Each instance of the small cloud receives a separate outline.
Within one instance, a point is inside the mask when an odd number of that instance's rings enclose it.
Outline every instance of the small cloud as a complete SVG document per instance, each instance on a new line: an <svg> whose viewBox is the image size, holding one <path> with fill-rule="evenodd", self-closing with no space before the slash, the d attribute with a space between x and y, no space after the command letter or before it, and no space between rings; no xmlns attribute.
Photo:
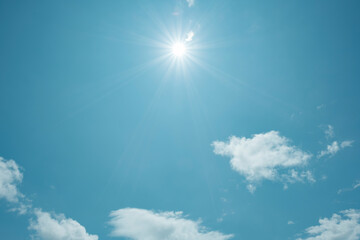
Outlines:
<svg viewBox="0 0 360 240"><path fill-rule="evenodd" d="M325 132L325 135L327 139L333 138L335 135L334 131L334 127L332 125L328 125L324 132Z"/></svg>
<svg viewBox="0 0 360 240"><path fill-rule="evenodd" d="M320 158L327 155L334 156L338 151L347 147L351 147L353 142L348 140L349 141L344 141L339 144L337 141L335 141L330 145L328 145L326 150L322 150L318 155L318 158Z"/></svg>
<svg viewBox="0 0 360 240"><path fill-rule="evenodd" d="M20 215L24 215L28 213L31 210L32 206L29 200L26 201L28 202L21 202L17 204L17 206L10 209L8 210L11 212L16 212Z"/></svg>
<svg viewBox="0 0 360 240"><path fill-rule="evenodd" d="M310 171L305 171L299 172L293 169L292 169L288 172L290 173L284 174L282 176L282 181L284 184L284 190L287 190L288 188L288 184L293 184L297 182L305 183L306 182L312 183L317 182Z"/></svg>
<svg viewBox="0 0 360 240"><path fill-rule="evenodd" d="M282 177L283 182L287 183L304 182L306 181L314 183L316 181L311 172L307 170L308 171L305 171L299 172L293 169L291 169L287 174L283 174Z"/></svg>
<svg viewBox="0 0 360 240"><path fill-rule="evenodd" d="M355 141L343 141L340 146L342 147L340 148L350 147L353 145L351 144Z"/></svg>
<svg viewBox="0 0 360 240"><path fill-rule="evenodd" d="M224 212L221 217L217 218L217 222L219 222L219 223L224 221L224 218L229 214L233 214L236 212L233 211L229 213Z"/></svg>
<svg viewBox="0 0 360 240"><path fill-rule="evenodd" d="M294 222L290 220L290 222L289 220L287 224L290 225L296 224Z"/></svg>
<svg viewBox="0 0 360 240"><path fill-rule="evenodd" d="M192 41L194 36L194 32L193 31L189 31L191 32L187 33L187 39L186 37L185 41L188 42Z"/></svg>
<svg viewBox="0 0 360 240"><path fill-rule="evenodd" d="M256 186L255 186L252 184L248 184L247 187L248 191L253 194L256 190Z"/></svg>
<svg viewBox="0 0 360 240"><path fill-rule="evenodd" d="M186 0L188 4L189 7L192 7L194 5L195 1L196 0Z"/></svg>

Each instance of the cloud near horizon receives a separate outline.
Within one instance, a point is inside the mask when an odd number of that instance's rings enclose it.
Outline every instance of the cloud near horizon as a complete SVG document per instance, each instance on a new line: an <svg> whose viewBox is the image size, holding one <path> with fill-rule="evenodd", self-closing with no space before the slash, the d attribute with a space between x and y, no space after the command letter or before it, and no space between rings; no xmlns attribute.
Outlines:
<svg viewBox="0 0 360 240"><path fill-rule="evenodd" d="M232 169L243 175L249 184L247 186L250 192L254 192L256 188L256 183L260 182L263 180L278 181L284 183L286 187L288 183L303 182L307 180L311 182L315 181L310 171L306 171L298 172L295 168L305 166L312 155L303 151L297 147L290 145L290 140L282 136L276 131L272 131L265 133L256 134L249 138L241 137L241 138L234 136L230 137L228 142L218 141L214 141L212 145L214 149L214 153L218 155L230 157L230 162Z"/></svg>
<svg viewBox="0 0 360 240"><path fill-rule="evenodd" d="M110 236L117 237L123 237L135 240L195 240L193 239L202 240L224 240L231 239L234 235L228 235L215 231L210 231L201 225L201 220L193 221L184 217L182 212L174 212L170 211L166 212L156 212L144 209L130 208L126 208L110 212L110 219L109 223L113 228Z"/></svg>
<svg viewBox="0 0 360 240"><path fill-rule="evenodd" d="M296 240L338 240L342 239L351 240L358 240L360 237L360 221L359 223L360 215L360 210L350 209L349 210L341 211L340 214L333 214L330 219L326 218L319 219L319 225L313 226L306 229L306 232L309 236L306 238L299 238Z"/></svg>

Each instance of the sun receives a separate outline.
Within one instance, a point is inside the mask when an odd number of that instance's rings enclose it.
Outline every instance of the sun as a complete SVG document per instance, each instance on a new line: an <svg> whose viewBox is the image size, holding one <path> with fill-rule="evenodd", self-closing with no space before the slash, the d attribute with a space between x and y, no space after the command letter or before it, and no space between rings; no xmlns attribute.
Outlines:
<svg viewBox="0 0 360 240"><path fill-rule="evenodd" d="M172 49L172 54L177 57L182 57L185 53L186 55L186 47L184 43L178 42L173 45L171 51Z"/></svg>

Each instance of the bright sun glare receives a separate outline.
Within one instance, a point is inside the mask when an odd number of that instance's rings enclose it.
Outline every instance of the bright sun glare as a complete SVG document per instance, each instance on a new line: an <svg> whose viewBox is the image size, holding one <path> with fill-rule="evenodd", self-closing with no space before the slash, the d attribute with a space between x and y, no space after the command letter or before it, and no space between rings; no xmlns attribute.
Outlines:
<svg viewBox="0 0 360 240"><path fill-rule="evenodd" d="M184 44L179 42L177 43L175 43L172 47L172 53L177 57L182 57L186 52L186 48Z"/></svg>

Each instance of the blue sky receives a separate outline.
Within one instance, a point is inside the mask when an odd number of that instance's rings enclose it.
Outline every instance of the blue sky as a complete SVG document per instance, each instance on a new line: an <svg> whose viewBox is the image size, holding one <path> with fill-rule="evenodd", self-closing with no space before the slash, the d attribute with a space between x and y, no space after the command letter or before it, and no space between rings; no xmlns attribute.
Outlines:
<svg viewBox="0 0 360 240"><path fill-rule="evenodd" d="M359 93L360 61L359 2L355 1L263 1L175 0L91 1L0 1L0 108L2 116L0 122L0 239L84 240L115 239L149 240L302 239L312 240L360 239L360 153L358 148L360 130Z"/></svg>

